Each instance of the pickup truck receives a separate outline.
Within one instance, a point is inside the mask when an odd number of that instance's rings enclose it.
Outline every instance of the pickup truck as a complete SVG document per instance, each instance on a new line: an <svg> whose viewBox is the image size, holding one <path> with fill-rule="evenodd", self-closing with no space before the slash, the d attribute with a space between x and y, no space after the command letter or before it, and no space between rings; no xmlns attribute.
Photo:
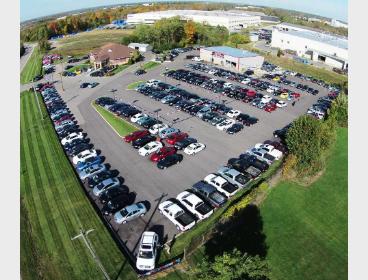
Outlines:
<svg viewBox="0 0 368 280"><path fill-rule="evenodd" d="M160 213L167 217L170 221L174 223L177 229L181 231L185 231L191 228L195 225L195 220L187 213L177 204L173 201L169 199L161 203L160 204L158 208Z"/></svg>
<svg viewBox="0 0 368 280"><path fill-rule="evenodd" d="M253 179L257 178L262 172L257 168L253 166L249 166L245 171L247 173L251 175Z"/></svg>
<svg viewBox="0 0 368 280"><path fill-rule="evenodd" d="M220 175L231 183L239 187L246 187L249 183L251 180L251 176L249 175L247 176L234 169L227 167L223 166L218 170L218 174L220 174Z"/></svg>
<svg viewBox="0 0 368 280"><path fill-rule="evenodd" d="M228 198L232 196L239 190L239 186L236 186L230 183L225 179L222 177L211 173L204 178L204 181L213 186L221 193L228 197Z"/></svg>
<svg viewBox="0 0 368 280"><path fill-rule="evenodd" d="M200 198L196 195L192 193L187 191L184 191L177 195L177 200L179 200L181 204L185 206L187 210L193 214L200 220L207 218L212 214L214 210Z"/></svg>

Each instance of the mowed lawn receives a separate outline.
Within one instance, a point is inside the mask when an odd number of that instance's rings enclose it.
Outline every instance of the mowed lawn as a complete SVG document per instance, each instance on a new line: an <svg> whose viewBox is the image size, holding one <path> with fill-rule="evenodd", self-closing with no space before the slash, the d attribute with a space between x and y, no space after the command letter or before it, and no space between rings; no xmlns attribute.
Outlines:
<svg viewBox="0 0 368 280"><path fill-rule="evenodd" d="M103 274L97 267L83 241L78 239L71 242L71 238L79 233L80 228L96 230L88 235L94 249L108 273L112 279L136 279L135 274L120 251L85 195L71 165L65 156L50 120L40 97L39 98L44 119L42 120L37 106L35 94L24 91L21 95L21 130L20 149L21 167L20 171L21 187L20 191L21 201L21 275L23 280L34 279L103 279Z"/></svg>
<svg viewBox="0 0 368 280"><path fill-rule="evenodd" d="M112 126L118 134L122 137L129 134L130 133L135 131L139 129L128 122L116 116L104 108L94 103L92 103L92 105L96 110L102 116L106 122Z"/></svg>
<svg viewBox="0 0 368 280"><path fill-rule="evenodd" d="M88 54L92 49L100 47L106 43L114 42L115 43L120 43L123 37L132 33L132 30L119 29L121 30L96 30L88 32L84 32L71 36L65 37L56 41L56 47L51 53L58 53L64 55L71 55L75 56L84 55Z"/></svg>
<svg viewBox="0 0 368 280"><path fill-rule="evenodd" d="M154 68L160 65L161 63L153 61L150 61L146 63L141 67L145 70L149 70Z"/></svg>
<svg viewBox="0 0 368 280"><path fill-rule="evenodd" d="M20 81L23 85L24 84L31 82L34 77L42 73L42 56L43 56L38 46L36 46L33 51L22 71L20 75Z"/></svg>
<svg viewBox="0 0 368 280"><path fill-rule="evenodd" d="M318 180L308 187L303 187L291 182L282 182L273 189L261 207L261 212L264 224L264 231L266 235L266 242L269 247L267 257L271 266L273 279L283 280L292 279L334 280L347 279L348 267L348 173L348 150L347 146L348 136L348 129L339 129L337 143L329 159L326 171Z"/></svg>

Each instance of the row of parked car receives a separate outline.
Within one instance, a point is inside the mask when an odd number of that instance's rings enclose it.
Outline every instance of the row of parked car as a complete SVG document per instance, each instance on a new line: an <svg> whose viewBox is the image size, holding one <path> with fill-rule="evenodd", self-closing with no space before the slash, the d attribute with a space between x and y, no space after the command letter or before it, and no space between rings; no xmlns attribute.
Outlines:
<svg viewBox="0 0 368 280"><path fill-rule="evenodd" d="M136 90L140 93L170 106L174 107L178 110L186 112L201 119L202 120L211 124L220 130L225 131L229 134L234 134L240 131L244 128L244 125L250 126L258 122L258 119L250 116L223 104L214 101L206 98L202 98L195 94L187 92L186 90L162 82L158 80L150 80L147 82L137 87Z"/></svg>
<svg viewBox="0 0 368 280"><path fill-rule="evenodd" d="M169 77L195 85L196 85L211 91L212 93L221 94L237 100L240 100L246 103L249 103L258 108L270 112L274 111L278 108L283 108L287 106L286 102L269 96L261 93L257 93L253 90L248 89L220 80L216 79L190 71L182 69L174 70L164 73Z"/></svg>
<svg viewBox="0 0 368 280"><path fill-rule="evenodd" d="M156 162L159 169L165 169L175 164L180 163L183 159L183 155L176 152L181 150L188 155L194 155L205 149L206 145L197 141L197 139L191 137L186 133L179 130L143 113L138 108L132 107L137 110L130 110L131 105L120 102L108 97L100 97L94 102L120 117L124 116L131 122L139 125L146 129L135 131L126 136L122 137L124 141L131 144L133 148L138 149L138 154L142 156L149 156L149 158L152 162ZM135 114L130 116L133 112Z"/></svg>
<svg viewBox="0 0 368 280"><path fill-rule="evenodd" d="M103 215L114 215L114 221L119 224L124 223L144 215L148 210L144 202L134 203L135 194L129 191L128 187L122 184L122 180L115 171L111 170L108 164L104 163L104 157L99 154L93 147L86 135L82 131L68 108L55 89L52 84L41 84L36 88L41 94L61 144L66 154L70 159L79 177L83 184L92 189L92 195L97 197L102 206L100 207Z"/></svg>
<svg viewBox="0 0 368 280"><path fill-rule="evenodd" d="M279 96L282 98L287 98L288 100L292 100L298 97L295 97L295 91L285 88L281 87L281 84L288 85L297 89L306 91L314 95L320 92L316 89L311 88L306 85L296 83L287 79L286 75L276 74L267 74L262 77L275 82L279 85L273 83L255 78L251 77L253 71L249 70L249 75L237 73L202 63L197 64L188 64L187 67L195 70L207 73L241 83L245 85L250 86L257 90L263 90L273 94L275 96Z"/></svg>
<svg viewBox="0 0 368 280"><path fill-rule="evenodd" d="M215 209L221 207L233 196L240 190L250 186L251 181L259 177L275 160L279 160L287 151L284 145L279 142L267 140L263 143L258 143L252 148L247 150L237 158L232 158L228 160L227 165L220 167L217 172L209 174L190 188L178 194L175 198L171 198L159 204L159 212L169 219L175 225L179 231L185 231L190 229L198 222L207 218L212 215Z"/></svg>
<svg viewBox="0 0 368 280"><path fill-rule="evenodd" d="M325 117L328 111L329 108L330 110L333 101L338 95L339 94L331 93L327 96L321 97L317 100L317 102L312 105L312 106L308 108L307 113L307 114L312 116L316 118L321 120L322 119Z"/></svg>

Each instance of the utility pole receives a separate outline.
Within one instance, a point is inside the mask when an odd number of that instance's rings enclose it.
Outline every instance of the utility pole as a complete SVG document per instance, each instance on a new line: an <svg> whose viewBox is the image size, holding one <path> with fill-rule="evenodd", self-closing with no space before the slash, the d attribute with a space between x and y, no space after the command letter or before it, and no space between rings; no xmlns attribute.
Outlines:
<svg viewBox="0 0 368 280"><path fill-rule="evenodd" d="M100 261L98 257L95 253L90 242L87 237L87 235L93 231L94 231L94 229L90 229L86 231L85 232L82 228L80 231L80 234L70 239L73 240L82 237L83 240L85 244L89 250L92 256L96 263L99 267L107 280L111 280L108 274Z"/></svg>

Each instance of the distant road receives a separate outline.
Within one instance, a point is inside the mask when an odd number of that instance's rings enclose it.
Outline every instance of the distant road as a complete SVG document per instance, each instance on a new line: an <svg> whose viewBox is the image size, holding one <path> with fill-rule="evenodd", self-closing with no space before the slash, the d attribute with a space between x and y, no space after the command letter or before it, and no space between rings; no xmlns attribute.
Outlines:
<svg viewBox="0 0 368 280"><path fill-rule="evenodd" d="M35 43L33 44L24 44L25 49L25 53L20 59L20 71L21 73L23 69L32 53L36 45Z"/></svg>

